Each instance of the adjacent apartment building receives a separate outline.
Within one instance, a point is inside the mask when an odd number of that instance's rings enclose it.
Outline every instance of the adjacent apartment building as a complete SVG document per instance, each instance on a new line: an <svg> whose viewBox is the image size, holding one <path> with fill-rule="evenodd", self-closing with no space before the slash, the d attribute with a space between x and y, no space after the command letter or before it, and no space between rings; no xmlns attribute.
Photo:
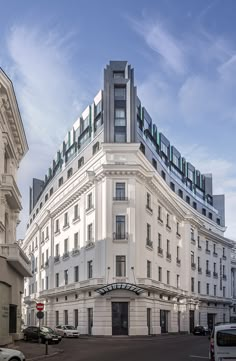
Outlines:
<svg viewBox="0 0 236 361"><path fill-rule="evenodd" d="M224 237L225 225L224 195L214 195L211 174L203 174L181 155L175 146L161 133L138 97L134 81L134 71L126 61L111 61L104 71L104 82L103 87L73 125L56 154L43 180L34 179L30 192L30 215L25 238L22 244L24 250L31 258L31 270L34 277L26 279L24 288L25 324L36 324L35 302L40 301L45 303L44 323L52 327L61 324L74 324L82 334L103 335L146 335L170 332L191 332L196 324L212 327L215 322L229 320L231 315L231 252L234 242Z"/></svg>
<svg viewBox="0 0 236 361"><path fill-rule="evenodd" d="M21 208L21 195L17 186L16 179L17 170L21 160L27 151L28 147L26 138L14 91L12 83L5 73L0 69L0 271L0 345L9 343L13 340L19 338L21 325L21 302L24 286L24 277L31 276L30 267L30 262L24 253L16 242L16 227L18 223L18 218Z"/></svg>

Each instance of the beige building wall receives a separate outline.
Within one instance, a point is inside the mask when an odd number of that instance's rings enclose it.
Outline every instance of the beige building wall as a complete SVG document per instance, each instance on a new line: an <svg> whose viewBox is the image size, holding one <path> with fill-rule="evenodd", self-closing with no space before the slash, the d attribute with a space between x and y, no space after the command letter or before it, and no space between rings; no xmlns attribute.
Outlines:
<svg viewBox="0 0 236 361"><path fill-rule="evenodd" d="M0 68L0 345L4 345L11 342L15 339L21 338L21 301L23 290L24 277L31 275L30 268L30 263L28 259L20 248L16 241L16 227L18 222L21 205L21 196L16 181L16 176L20 161L28 149L26 138L12 84L10 80L4 72Z"/></svg>

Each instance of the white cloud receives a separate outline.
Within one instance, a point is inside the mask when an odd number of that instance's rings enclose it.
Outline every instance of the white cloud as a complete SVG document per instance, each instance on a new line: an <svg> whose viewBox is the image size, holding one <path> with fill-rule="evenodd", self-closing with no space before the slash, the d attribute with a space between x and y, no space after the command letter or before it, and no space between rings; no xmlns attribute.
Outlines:
<svg viewBox="0 0 236 361"><path fill-rule="evenodd" d="M68 130L72 127L73 123L83 109L89 97L88 92L84 84L80 84L71 70L70 62L73 51L74 34L62 34L56 31L42 32L37 28L22 26L15 26L11 31L7 39L7 44L8 54L10 58L11 66L9 70L13 81L30 149L29 152L23 160L19 172L19 186L23 196L23 203L24 213L21 214L22 223L19 227L18 234L20 237L24 236L28 210L28 189L33 177L38 177L43 179L46 172L51 163L52 159Z"/></svg>
<svg viewBox="0 0 236 361"><path fill-rule="evenodd" d="M149 47L160 56L164 67L166 63L174 72L181 74L186 72L187 66L185 54L186 50L181 41L177 39L168 32L164 25L159 21L154 23L147 21L142 21L133 19L129 19L134 29L142 36Z"/></svg>
<svg viewBox="0 0 236 361"><path fill-rule="evenodd" d="M236 240L236 226L234 217L236 206L236 173L235 166L230 160L228 154L224 154L220 157L214 155L213 149L204 148L198 144L193 144L196 140L194 132L187 134L184 128L187 124L189 130L191 125L197 126L206 132L217 127L219 133L215 132L214 137L222 137L226 129L234 129L236 122L236 105L235 101L236 85L235 71L236 67L236 56L232 46L229 41L221 36L213 36L202 28L194 29L183 36L171 34L170 30L159 19L154 22L142 18L131 22L132 27L142 36L153 54L153 49L163 56L161 62L159 55L153 58L152 63L156 63L149 72L149 76L138 86L138 95L159 129L165 133L173 141L176 137L176 132L181 128L178 137L180 143L179 149L183 155L203 173L213 173L214 194L225 194L226 208L226 223L228 227L226 235ZM212 131L208 136L212 140ZM176 70L170 74L169 69Z"/></svg>

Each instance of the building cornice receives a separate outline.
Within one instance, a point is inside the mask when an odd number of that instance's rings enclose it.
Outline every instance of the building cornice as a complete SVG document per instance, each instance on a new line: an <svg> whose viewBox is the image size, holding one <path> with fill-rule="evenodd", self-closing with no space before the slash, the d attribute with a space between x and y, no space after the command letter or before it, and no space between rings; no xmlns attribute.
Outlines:
<svg viewBox="0 0 236 361"><path fill-rule="evenodd" d="M3 71L0 67L0 110L7 121L10 130L12 135L12 139L13 139L17 149L18 160L21 160L28 150L28 146L26 137L23 125L16 98L13 86L11 81Z"/></svg>

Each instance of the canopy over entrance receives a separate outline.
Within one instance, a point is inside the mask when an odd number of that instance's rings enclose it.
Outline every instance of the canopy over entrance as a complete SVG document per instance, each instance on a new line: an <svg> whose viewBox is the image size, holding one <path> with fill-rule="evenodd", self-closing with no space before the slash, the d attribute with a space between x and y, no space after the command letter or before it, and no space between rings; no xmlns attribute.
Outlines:
<svg viewBox="0 0 236 361"><path fill-rule="evenodd" d="M139 295L143 292L145 292L145 290L141 288L134 284L121 282L119 283L112 283L97 289L98 290L94 290L97 292L101 295L105 295L105 294L114 290L119 290L119 289L123 290L127 290L135 293L138 295Z"/></svg>

